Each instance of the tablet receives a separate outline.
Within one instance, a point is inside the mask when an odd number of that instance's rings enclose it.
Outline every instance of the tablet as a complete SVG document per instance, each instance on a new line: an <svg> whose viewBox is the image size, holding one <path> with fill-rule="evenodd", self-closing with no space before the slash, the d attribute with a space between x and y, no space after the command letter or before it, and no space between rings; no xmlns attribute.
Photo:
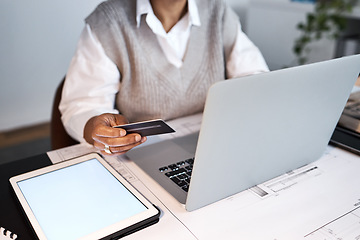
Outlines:
<svg viewBox="0 0 360 240"><path fill-rule="evenodd" d="M155 223L159 220L160 213L158 209L143 196L120 175L98 154L93 153L10 178L10 183L20 204L34 231L39 239L59 240L82 239L112 239L121 237Z"/></svg>

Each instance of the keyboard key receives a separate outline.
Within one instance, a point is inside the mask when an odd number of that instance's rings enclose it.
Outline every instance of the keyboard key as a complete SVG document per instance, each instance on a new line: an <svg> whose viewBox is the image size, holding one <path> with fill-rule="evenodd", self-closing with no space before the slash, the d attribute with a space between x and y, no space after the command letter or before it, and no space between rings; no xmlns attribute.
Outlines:
<svg viewBox="0 0 360 240"><path fill-rule="evenodd" d="M185 174L181 174L177 176L178 178L183 180L188 178L189 177Z"/></svg>
<svg viewBox="0 0 360 240"><path fill-rule="evenodd" d="M160 170L158 171L163 172L169 169L167 168L169 167L164 166L166 167L162 167L158 169Z"/></svg>
<svg viewBox="0 0 360 240"><path fill-rule="evenodd" d="M187 185L188 186L183 186L182 189L186 192L188 192L189 186Z"/></svg>
<svg viewBox="0 0 360 240"><path fill-rule="evenodd" d="M188 185L185 181L182 181L178 183L179 188L180 187L184 187Z"/></svg>
<svg viewBox="0 0 360 240"><path fill-rule="evenodd" d="M174 176L176 176L176 175L175 171L171 171L173 172L169 172L165 173L166 176L170 178Z"/></svg>
<svg viewBox="0 0 360 240"><path fill-rule="evenodd" d="M185 166L185 161L179 161L181 162L177 162L176 165L179 167L183 166L184 164Z"/></svg>
<svg viewBox="0 0 360 240"><path fill-rule="evenodd" d="M174 171L178 169L178 166L176 164L172 164L168 166L170 169Z"/></svg>
<svg viewBox="0 0 360 240"><path fill-rule="evenodd" d="M170 172L165 173L166 176L172 178L170 177L176 176L180 174L186 173L186 170L181 168L182 169L178 169Z"/></svg>
<svg viewBox="0 0 360 240"><path fill-rule="evenodd" d="M180 185L178 184L182 181L180 179L176 177L173 177L169 179L173 180L172 181L178 185Z"/></svg>
<svg viewBox="0 0 360 240"><path fill-rule="evenodd" d="M187 185L187 183L183 181L176 177L171 177L173 178L169 178L180 187L182 187Z"/></svg>
<svg viewBox="0 0 360 240"><path fill-rule="evenodd" d="M191 165L195 164L194 163L194 158L189 158L191 159L187 159L185 162Z"/></svg>

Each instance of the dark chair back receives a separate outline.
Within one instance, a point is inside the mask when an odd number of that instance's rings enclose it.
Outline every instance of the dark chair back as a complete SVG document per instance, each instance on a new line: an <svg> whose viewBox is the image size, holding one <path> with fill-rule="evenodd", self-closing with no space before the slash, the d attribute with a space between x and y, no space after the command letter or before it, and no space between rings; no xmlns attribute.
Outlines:
<svg viewBox="0 0 360 240"><path fill-rule="evenodd" d="M52 110L51 120L50 124L51 142L51 146L53 150L77 144L78 142L68 135L61 120L61 114L59 109L59 105L61 98L62 91L64 83L65 77L64 78L59 85L56 91L53 103Z"/></svg>

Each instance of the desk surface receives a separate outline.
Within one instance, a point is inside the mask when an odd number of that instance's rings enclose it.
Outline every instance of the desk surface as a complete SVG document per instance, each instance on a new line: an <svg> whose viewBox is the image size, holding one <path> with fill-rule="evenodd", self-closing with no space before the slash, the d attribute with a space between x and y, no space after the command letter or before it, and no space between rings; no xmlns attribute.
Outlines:
<svg viewBox="0 0 360 240"><path fill-rule="evenodd" d="M269 195L261 197L256 193L256 189L250 189L208 206L192 212L186 212L183 206L179 203L132 162L127 159L110 157L106 160L134 186L162 210L159 223L126 237L126 239L149 239L149 236L154 236L158 239L235 239L241 236L245 239L304 239L308 240L323 239L336 239L340 237L344 239L356 239L360 234L360 190L358 186L360 179L360 157L337 148L329 147L322 158L311 164L280 177L259 185L258 187L267 191ZM19 240L34 239L31 231L11 191L8 178L15 175L51 164L46 153L32 158L25 159L8 164L0 165L0 179L1 203L0 226L4 227L17 234ZM80 144L70 148L48 153L53 164L58 156L63 160L71 158L76 154L81 155L93 149L84 148Z"/></svg>

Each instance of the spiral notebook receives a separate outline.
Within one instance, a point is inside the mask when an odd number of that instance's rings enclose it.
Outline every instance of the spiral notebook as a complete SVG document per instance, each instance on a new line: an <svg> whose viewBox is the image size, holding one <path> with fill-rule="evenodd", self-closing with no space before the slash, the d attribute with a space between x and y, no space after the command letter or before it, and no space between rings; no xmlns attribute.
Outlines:
<svg viewBox="0 0 360 240"><path fill-rule="evenodd" d="M2 227L0 227L0 240L13 240L17 239L17 235L14 233L13 233L10 231Z"/></svg>

